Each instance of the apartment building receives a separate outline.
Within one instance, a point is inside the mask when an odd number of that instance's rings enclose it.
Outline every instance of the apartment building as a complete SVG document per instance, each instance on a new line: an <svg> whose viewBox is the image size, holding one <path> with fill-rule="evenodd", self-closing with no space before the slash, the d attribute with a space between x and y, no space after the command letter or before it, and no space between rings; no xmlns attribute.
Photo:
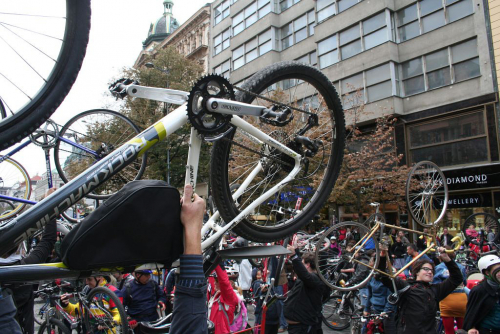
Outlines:
<svg viewBox="0 0 500 334"><path fill-rule="evenodd" d="M446 224L457 227L466 217L475 212L494 212L500 205L500 194L497 95L498 91L490 25L490 9L486 0L216 0L211 5L211 30L210 61L211 71L222 74L238 85L261 68L282 60L298 60L318 67L334 84L343 100L345 108L350 108L352 103L348 96L354 90L359 90L366 112L361 124L372 124L375 118L388 113L399 117L395 137L396 151L404 155L403 163L411 164L424 160L434 161L444 170L450 192L449 207Z"/></svg>

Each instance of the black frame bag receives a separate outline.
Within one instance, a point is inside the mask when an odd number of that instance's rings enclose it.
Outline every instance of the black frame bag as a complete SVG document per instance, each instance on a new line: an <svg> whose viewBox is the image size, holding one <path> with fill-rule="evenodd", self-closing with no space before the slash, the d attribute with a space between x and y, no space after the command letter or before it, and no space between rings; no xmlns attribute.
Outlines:
<svg viewBox="0 0 500 334"><path fill-rule="evenodd" d="M183 251L183 231L180 219L180 194L176 188L168 186L166 182L157 180L139 180L128 183L118 192L106 201L74 228L70 232L63 240L61 246L61 252L64 264L71 269L80 270L98 269L102 267L133 266L151 262L163 263L167 268L177 259Z"/></svg>

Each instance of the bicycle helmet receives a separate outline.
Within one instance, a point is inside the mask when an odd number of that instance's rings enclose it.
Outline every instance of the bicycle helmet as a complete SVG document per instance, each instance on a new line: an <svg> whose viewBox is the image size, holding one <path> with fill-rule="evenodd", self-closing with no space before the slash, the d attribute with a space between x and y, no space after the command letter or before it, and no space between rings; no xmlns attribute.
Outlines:
<svg viewBox="0 0 500 334"><path fill-rule="evenodd" d="M481 273L483 273L483 270L486 270L493 265L498 264L500 263L500 259L498 256L494 255L487 255L485 256L480 258L478 262L478 267Z"/></svg>

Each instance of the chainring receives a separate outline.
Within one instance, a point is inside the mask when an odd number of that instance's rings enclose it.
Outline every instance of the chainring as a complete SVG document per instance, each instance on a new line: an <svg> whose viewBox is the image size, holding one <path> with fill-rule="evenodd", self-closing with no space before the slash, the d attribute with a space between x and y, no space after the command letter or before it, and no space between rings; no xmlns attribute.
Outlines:
<svg viewBox="0 0 500 334"><path fill-rule="evenodd" d="M227 79L219 75L212 74L203 77L196 82L190 92L187 104L187 110L188 118L191 124L200 134L213 136L225 132L230 126L230 122L232 115L227 115L209 111L206 106L207 102L210 98L219 98L231 100L235 100L235 96L233 87Z"/></svg>

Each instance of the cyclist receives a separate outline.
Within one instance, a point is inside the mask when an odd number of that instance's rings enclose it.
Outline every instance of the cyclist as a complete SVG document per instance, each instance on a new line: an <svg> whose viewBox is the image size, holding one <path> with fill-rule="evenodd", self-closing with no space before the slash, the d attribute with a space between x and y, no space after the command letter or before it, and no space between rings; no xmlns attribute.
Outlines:
<svg viewBox="0 0 500 334"><path fill-rule="evenodd" d="M395 283L399 298L396 317L398 333L420 333L424 334L436 333L435 319L438 308L437 304L447 296L461 284L463 279L462 274L456 264L447 254L442 246L438 250L440 254L440 259L444 262L451 275L444 281L438 284L431 284L434 276L434 262L427 259L418 261L413 265L412 274L415 280L406 281L396 277ZM386 270L386 261L387 247L381 244L380 260L378 270ZM393 283L389 277L383 276L381 279L382 283L392 291L393 287Z"/></svg>
<svg viewBox="0 0 500 334"><path fill-rule="evenodd" d="M372 313L385 313L389 316L383 320L384 332L391 333L395 332L394 316L395 306L391 304L387 301L387 297L392 293L382 282L380 273L376 273L370 281L366 287L367 299L363 314L364 316L368 316ZM363 329L363 333L366 333L366 325Z"/></svg>
<svg viewBox="0 0 500 334"><path fill-rule="evenodd" d="M214 287L215 293L210 299L208 305L209 319L215 324L215 334L222 334L231 332L230 325L233 322L235 311L239 303L239 300L230 283L227 273L221 266L217 266L215 270L216 275L215 278L215 283Z"/></svg>
<svg viewBox="0 0 500 334"><path fill-rule="evenodd" d="M159 319L157 308L159 308L164 312L166 308L166 298L164 293L155 280L151 279L152 270L147 267L147 265L137 267L133 273L134 279L126 283L124 287L120 292L123 298L123 305L127 307L127 313L129 317L129 325L134 331L139 321L153 321Z"/></svg>
<svg viewBox="0 0 500 334"><path fill-rule="evenodd" d="M103 286L108 288L115 293L119 291L115 287L108 283L106 279L102 276L92 276L85 279L86 285L83 290L83 294L87 294L94 288ZM76 316L78 313L79 307L79 303L73 303L69 302L70 294L62 294L60 300L62 305L65 311L71 315ZM110 298L103 300L104 305L101 305L109 311L113 318L114 322L118 324L122 322L116 305ZM91 309L92 317L90 321L93 326L92 320L93 316L97 318L103 315L103 313L100 309L96 308L97 309ZM112 329L101 328L98 326L99 333L113 333Z"/></svg>
<svg viewBox="0 0 500 334"><path fill-rule="evenodd" d="M500 279L500 258L495 255L487 255L478 260L478 268L484 274L485 278L482 282L473 288L470 293L465 316L463 329L468 330L468 334L500 333Z"/></svg>
<svg viewBox="0 0 500 334"><path fill-rule="evenodd" d="M319 277L316 268L314 255L310 253L306 253L301 257L300 251L292 245L288 245L287 249L294 253L291 258L294 271L298 277L284 304L284 314L288 324L288 334L301 334L322 332L321 328L322 318L322 300L325 295L329 293L329 290Z"/></svg>

